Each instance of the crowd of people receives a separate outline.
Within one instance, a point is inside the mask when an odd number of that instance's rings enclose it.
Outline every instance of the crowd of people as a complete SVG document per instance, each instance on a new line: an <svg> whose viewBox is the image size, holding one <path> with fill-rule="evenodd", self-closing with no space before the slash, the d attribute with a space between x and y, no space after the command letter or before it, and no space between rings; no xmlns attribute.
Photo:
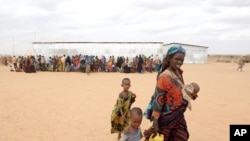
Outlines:
<svg viewBox="0 0 250 141"><path fill-rule="evenodd" d="M48 59L41 55L33 56L18 56L20 57L13 56L12 60L11 71L19 72L34 73L37 71L41 71L62 72L85 72L89 74L91 72L117 72L132 73L136 72L140 73L157 71L155 70L161 63L161 59L156 55L155 57L151 56L146 57L145 55L140 55L136 56L129 61L129 57L119 56L116 58L113 56L109 56L107 59L104 55L99 58L98 56L88 55L83 55L79 54L79 55L68 56L64 55L60 56L59 55L51 56Z"/></svg>

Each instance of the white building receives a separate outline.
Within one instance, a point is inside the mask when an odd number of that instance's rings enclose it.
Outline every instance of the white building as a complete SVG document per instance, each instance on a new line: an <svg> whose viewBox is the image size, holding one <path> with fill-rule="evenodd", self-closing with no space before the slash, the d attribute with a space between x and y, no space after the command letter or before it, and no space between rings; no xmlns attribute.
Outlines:
<svg viewBox="0 0 250 141"><path fill-rule="evenodd" d="M119 56L129 57L131 61L133 59L132 58L138 55L143 54L147 57L152 55L154 56L159 55L157 56L162 57L162 51L161 49L163 42L33 42L33 48L36 55L52 56L57 55L61 56L65 54L66 56L69 55L69 56L82 54L83 55L90 55L99 56L99 57L103 55L107 57L111 56L115 56L115 58Z"/></svg>
<svg viewBox="0 0 250 141"><path fill-rule="evenodd" d="M207 47L192 45L183 44L177 43L165 44L162 42L33 42L33 48L35 55L42 55L46 57L52 56L56 55L61 56L65 54L67 56L80 55L78 54L87 55L94 55L99 57L103 55L107 57L112 56L116 57L120 56L129 57L129 60L132 60L132 58L140 54L144 54L146 57L151 56L162 58L166 52L168 48L174 45L181 45L187 50L187 54L185 59L185 63L205 63L207 59Z"/></svg>
<svg viewBox="0 0 250 141"><path fill-rule="evenodd" d="M208 47L204 46L192 45L188 44L176 43L171 43L169 44L163 44L162 50L164 54L165 53L166 53L168 49L172 46L176 45L180 45L186 50L186 54L184 63L192 63L201 64L206 63L207 59L207 51Z"/></svg>

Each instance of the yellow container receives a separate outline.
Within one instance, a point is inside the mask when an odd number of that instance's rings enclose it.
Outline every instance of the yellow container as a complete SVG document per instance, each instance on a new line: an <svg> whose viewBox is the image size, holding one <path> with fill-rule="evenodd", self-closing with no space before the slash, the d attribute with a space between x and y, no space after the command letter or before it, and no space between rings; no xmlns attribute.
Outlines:
<svg viewBox="0 0 250 141"><path fill-rule="evenodd" d="M156 133L158 134L154 137L153 138L153 134L150 136L149 141L164 141L164 135L162 134Z"/></svg>

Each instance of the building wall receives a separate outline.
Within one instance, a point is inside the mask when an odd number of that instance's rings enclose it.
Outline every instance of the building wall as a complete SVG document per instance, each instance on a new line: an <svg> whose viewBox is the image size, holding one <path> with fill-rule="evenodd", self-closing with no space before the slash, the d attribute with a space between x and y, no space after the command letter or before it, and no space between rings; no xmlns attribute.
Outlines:
<svg viewBox="0 0 250 141"><path fill-rule="evenodd" d="M193 45L183 44L177 43L163 44L163 42L34 42L33 47L35 55L43 55L46 57L57 55L61 56L65 54L70 56L82 54L83 55L93 55L101 57L103 55L107 57L112 56L116 57L121 56L128 57L131 62L132 58L140 54L144 54L146 57L154 55L154 57L158 56L159 58L163 58L165 54L170 47L174 45L180 45L186 49L186 55L184 63L205 63L207 60L207 47Z"/></svg>
<svg viewBox="0 0 250 141"><path fill-rule="evenodd" d="M153 55L154 56L158 55L158 56L162 57L162 52L161 48L163 43L161 42L115 42L111 43L103 42L80 42L76 43L64 42L58 43L34 42L33 44L33 48L36 55L52 56L57 55L61 56L62 55L71 55L69 56L82 54L83 55L92 55L99 56L99 57L103 55L107 57L112 56L119 57L117 56L122 56L131 58L131 59L137 55L142 54L143 54L148 57L149 56Z"/></svg>
<svg viewBox="0 0 250 141"><path fill-rule="evenodd" d="M174 45L180 45L186 50L186 54L184 63L188 63L203 64L207 62L207 55L208 57L207 51L208 47L193 45L184 44L178 43L172 43L170 44L164 44L163 47L163 52L166 53L169 48Z"/></svg>

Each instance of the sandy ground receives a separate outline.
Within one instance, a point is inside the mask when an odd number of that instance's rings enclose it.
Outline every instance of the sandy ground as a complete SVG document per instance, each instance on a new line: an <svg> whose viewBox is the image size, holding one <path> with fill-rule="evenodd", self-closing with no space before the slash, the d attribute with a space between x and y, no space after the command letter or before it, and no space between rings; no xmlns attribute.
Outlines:
<svg viewBox="0 0 250 141"><path fill-rule="evenodd" d="M122 78L129 77L132 82L131 90L138 95L134 106L139 106L144 110L154 90L156 79L156 73L134 74L112 73L93 73L89 76L83 73L77 73L73 72L69 73L38 72L33 74L10 72L8 67L0 66L0 141L99 141L116 141L117 134L110 135L110 115L118 94L122 89L120 85ZM204 65L185 64L182 66L186 83L194 81L199 83L201 87L198 99L192 103L194 109L185 113L190 135L190 141L229 141L229 124L250 124L250 64L246 64L243 72L239 72L235 71L237 64L209 63ZM144 118L141 126L142 130L146 129L152 124Z"/></svg>

